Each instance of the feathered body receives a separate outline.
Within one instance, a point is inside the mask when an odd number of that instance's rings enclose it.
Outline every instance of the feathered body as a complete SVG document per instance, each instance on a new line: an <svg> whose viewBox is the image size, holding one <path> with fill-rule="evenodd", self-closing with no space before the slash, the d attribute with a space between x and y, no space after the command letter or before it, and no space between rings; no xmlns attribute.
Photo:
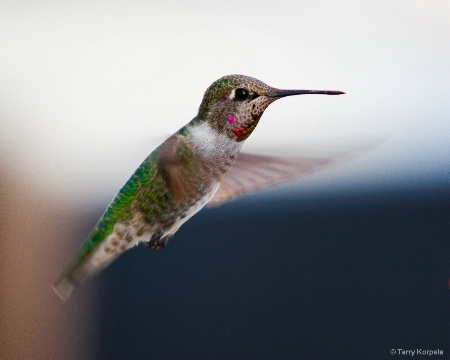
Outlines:
<svg viewBox="0 0 450 360"><path fill-rule="evenodd" d="M84 243L76 257L54 284L54 290L64 300L68 299L73 289L87 277L102 269L126 250L143 241L148 248L162 248L179 227L209 202L220 202L245 190L242 185L246 183L231 176L229 182L224 181L227 173L236 161L244 140L252 133L264 111L271 103L280 97L296 94L270 87L256 79L240 75L224 76L212 84L207 90L200 106L198 115L189 123L165 141L147 157L123 187L106 210ZM272 159L259 157L260 162L267 167L266 174L259 183L255 180L256 186L246 186L257 188L277 182L273 174L286 180L325 163L315 160L309 164ZM244 154L243 159L252 157ZM251 162L259 158L254 156ZM339 92L329 93L333 95Z"/></svg>

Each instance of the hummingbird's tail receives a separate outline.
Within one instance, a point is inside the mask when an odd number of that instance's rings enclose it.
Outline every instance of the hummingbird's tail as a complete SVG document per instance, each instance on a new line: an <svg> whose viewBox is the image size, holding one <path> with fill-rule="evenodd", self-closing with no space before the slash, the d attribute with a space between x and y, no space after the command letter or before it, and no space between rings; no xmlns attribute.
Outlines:
<svg viewBox="0 0 450 360"><path fill-rule="evenodd" d="M64 301L66 301L70 298L71 294L75 288L79 285L78 284L76 280L67 275L60 278L52 285L52 288L57 295Z"/></svg>
<svg viewBox="0 0 450 360"><path fill-rule="evenodd" d="M136 236L134 232L122 226L116 224L114 232L101 239L101 241L93 241L98 234L97 229L89 236L74 259L56 280L52 287L55 292L63 301L67 301L70 297L73 290L87 278L96 274L107 266L124 252L138 244L138 242L147 237L147 233L141 234L141 237Z"/></svg>
<svg viewBox="0 0 450 360"><path fill-rule="evenodd" d="M101 246L91 252L88 256L79 255L68 266L57 279L52 286L53 291L64 301L67 301L70 297L74 289L80 285L86 278L93 276L108 265L119 256L120 253L116 254L105 254Z"/></svg>
<svg viewBox="0 0 450 360"><path fill-rule="evenodd" d="M79 256L74 259L57 279L52 286L52 288L55 292L63 301L67 301L70 297L74 289L80 285L86 278L91 276L98 272L102 268L107 266L112 260L103 263L100 269L99 267L93 266L92 255L85 258Z"/></svg>
<svg viewBox="0 0 450 360"><path fill-rule="evenodd" d="M96 274L107 266L126 250L136 244L133 240L124 245L120 243L115 233L113 233L105 238L99 245L93 247L90 237L73 260L60 275L55 282L52 287L55 292L63 301L67 301L70 297L73 290L87 278ZM123 245L120 248L116 245L111 244Z"/></svg>

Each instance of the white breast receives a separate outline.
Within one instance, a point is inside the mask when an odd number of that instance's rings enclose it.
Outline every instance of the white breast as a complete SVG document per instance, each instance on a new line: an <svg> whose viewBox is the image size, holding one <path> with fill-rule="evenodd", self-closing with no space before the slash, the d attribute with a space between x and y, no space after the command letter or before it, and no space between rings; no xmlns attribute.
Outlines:
<svg viewBox="0 0 450 360"><path fill-rule="evenodd" d="M201 124L190 128L190 141L193 147L194 151L198 151L200 153L207 159L217 161L225 160L225 159L229 154L234 152L238 153L243 145L243 142L237 142L226 135L218 132L211 127L207 121Z"/></svg>

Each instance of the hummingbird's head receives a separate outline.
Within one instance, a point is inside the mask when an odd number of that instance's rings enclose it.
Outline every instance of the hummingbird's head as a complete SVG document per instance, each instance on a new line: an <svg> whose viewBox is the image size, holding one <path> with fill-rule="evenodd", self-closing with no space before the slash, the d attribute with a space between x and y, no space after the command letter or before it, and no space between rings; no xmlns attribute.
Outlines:
<svg viewBox="0 0 450 360"><path fill-rule="evenodd" d="M214 82L206 91L202 102L199 109L197 120L202 121L208 121L213 129L222 133L226 133L229 137L238 141L242 141L248 138L258 123L263 113L269 105L278 99L289 95L312 94L323 94L334 95L343 94L343 92L335 91L303 90L282 90L271 87L260 81L254 78L242 75L229 75L221 78Z"/></svg>

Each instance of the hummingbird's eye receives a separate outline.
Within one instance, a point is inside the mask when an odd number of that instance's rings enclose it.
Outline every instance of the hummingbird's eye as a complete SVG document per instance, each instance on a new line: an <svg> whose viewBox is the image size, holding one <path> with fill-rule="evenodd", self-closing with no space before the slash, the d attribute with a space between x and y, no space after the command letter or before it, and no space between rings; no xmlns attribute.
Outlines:
<svg viewBox="0 0 450 360"><path fill-rule="evenodd" d="M239 88L235 90L235 98L239 100L244 100L248 99L249 95L249 93L246 89L240 88Z"/></svg>

